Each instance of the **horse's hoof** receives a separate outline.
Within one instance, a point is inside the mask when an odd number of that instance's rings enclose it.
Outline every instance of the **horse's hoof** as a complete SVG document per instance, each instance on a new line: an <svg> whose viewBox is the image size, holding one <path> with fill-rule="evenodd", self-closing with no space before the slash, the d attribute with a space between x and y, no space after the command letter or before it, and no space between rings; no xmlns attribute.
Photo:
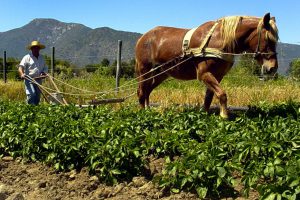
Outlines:
<svg viewBox="0 0 300 200"><path fill-rule="evenodd" d="M225 119L229 119L229 115L226 113L221 112L220 115L221 118Z"/></svg>

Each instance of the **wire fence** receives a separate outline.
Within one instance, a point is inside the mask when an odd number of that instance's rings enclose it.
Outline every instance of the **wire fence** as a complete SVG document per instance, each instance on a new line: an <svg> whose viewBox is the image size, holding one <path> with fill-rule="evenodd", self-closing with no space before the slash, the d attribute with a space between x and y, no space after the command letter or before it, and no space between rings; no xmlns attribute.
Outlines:
<svg viewBox="0 0 300 200"><path fill-rule="evenodd" d="M277 59L279 64L286 61L290 61L290 62L297 59L300 59L300 55L299 57L294 56L296 57L282 58ZM98 63L90 64L86 64L89 65L89 68L95 69L99 69L98 68L97 66L93 66L93 65L100 64L100 62ZM17 67L18 63L14 68L16 69L7 69L6 72L17 72L18 70L17 71ZM72 66L72 69L77 70L75 69L81 70L79 69L84 69L84 67L79 67L75 64L76 65ZM111 63L108 67L114 67ZM2 69L0 72L1 73L3 73L3 66ZM102 58L96 57L94 58L98 58L100 59ZM81 57L77 57L75 58L79 58ZM235 65L237 64L236 62Z"/></svg>
<svg viewBox="0 0 300 200"><path fill-rule="evenodd" d="M286 75L288 71L290 63L294 60L300 58L300 54L299 56L287 57L284 53L282 48L281 48L279 49L278 50L279 54L278 58L279 68L279 72L282 73L286 73L282 75ZM6 52L4 52L2 69L0 71L0 75L4 80L5 83L7 78L7 73L15 73L17 77L18 68L17 70L17 67L19 62L15 60L14 61L16 66L10 66L8 69L6 58ZM100 57L96 55L86 55L70 56L66 55L62 60L62 61L69 60L80 60L86 58L90 58L94 60L98 60L99 61L98 66L100 63L102 58L102 61L106 55L107 58L108 57L112 57L112 55L113 54L102 54L101 57ZM97 64L91 64L87 65L84 67L78 67L81 66L73 62L73 65L68 68L74 71L85 70L89 70L94 71L96 70L100 67L95 65ZM49 68L53 76L54 74L55 63L54 46L52 52L53 57L46 56L46 61L47 63L51 63L52 66ZM242 54L238 55L235 55L236 65L239 63L240 57ZM117 61L119 56L122 61L122 55L118 56L118 50L116 50L116 56L113 56L116 60L114 61ZM109 67L116 67L117 63L118 62L112 64L111 63ZM135 66L131 66L132 68ZM116 77L118 76L120 75L116 75ZM229 77L233 77L235 76L231 76ZM87 68L88 65L88 69Z"/></svg>

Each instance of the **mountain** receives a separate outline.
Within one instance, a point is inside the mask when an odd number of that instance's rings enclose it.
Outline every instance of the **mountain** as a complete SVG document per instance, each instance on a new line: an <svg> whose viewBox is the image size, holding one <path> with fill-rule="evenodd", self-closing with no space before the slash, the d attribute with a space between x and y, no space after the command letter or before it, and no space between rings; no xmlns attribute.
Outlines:
<svg viewBox="0 0 300 200"><path fill-rule="evenodd" d="M285 43L278 43L277 49L278 57L278 62L279 66L278 73L285 75L287 74L289 69L289 65L291 62L293 60L297 58L300 59L300 45L291 44Z"/></svg>
<svg viewBox="0 0 300 200"><path fill-rule="evenodd" d="M105 58L109 59L111 62L116 60L117 52L118 40L122 40L122 60L127 61L134 58L134 48L137 40L141 35L140 33L128 32L115 30L107 27L92 29L81 24L75 23L66 23L53 19L34 19L29 23L22 27L5 32L0 32L0 52L7 51L7 56L21 58L28 52L25 47L33 40L39 40L47 46L47 48L41 52L44 54L51 55L51 47L55 47L55 52L56 58L70 61L77 66L81 67L87 64L98 63ZM300 45L289 44L285 43L279 43L277 47L279 66L278 73L285 75L289 68L289 63L296 58L300 58Z"/></svg>
<svg viewBox="0 0 300 200"><path fill-rule="evenodd" d="M52 47L55 47L55 54L56 58L70 61L76 65L81 66L92 63L99 63L104 57L112 61L116 60L117 56L118 40L122 40L122 59L126 61L134 58L134 49L136 41L142 35L138 33L119 31L106 27L92 29L81 24L75 23L66 23L51 19L35 19L28 24L22 27L5 32L0 33L0 52L7 51L7 57L13 57L22 58L28 51L25 47L33 40L38 40L45 44L47 48L41 52L44 54L51 55L51 51Z"/></svg>

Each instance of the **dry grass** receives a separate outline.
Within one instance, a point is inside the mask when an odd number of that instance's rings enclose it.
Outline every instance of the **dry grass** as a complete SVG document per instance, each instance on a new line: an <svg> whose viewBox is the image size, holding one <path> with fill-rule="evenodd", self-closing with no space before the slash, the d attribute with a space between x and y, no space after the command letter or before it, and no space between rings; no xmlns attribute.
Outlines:
<svg viewBox="0 0 300 200"><path fill-rule="evenodd" d="M248 80L244 80L240 82L233 81L230 77L221 84L227 93L229 106L244 106L256 104L259 102L275 103L284 102L291 100L296 101L300 101L300 90L299 83L287 80L262 82L254 78L254 81ZM150 102L159 103L161 106L166 107L173 105L202 105L204 100L205 88L203 84L196 81L186 81L170 80L161 85L153 91L150 97ZM25 101L25 95L23 82L19 81L10 81L5 84L1 81L0 86L0 99L18 101ZM71 85L77 85L77 87L95 91L99 91L99 86L90 83L90 81L84 80L86 81L79 80L76 84L76 80L70 80ZM77 104L80 99L84 99L80 101L86 101L93 98L92 96L88 96L79 98L78 96L64 96L68 101ZM103 84L101 84L101 90L112 90L114 87L113 79L109 79L103 89ZM133 104L137 105L137 96L134 94L133 96L126 100L125 105ZM133 93L137 93L135 87L132 91L127 91L119 96L126 96ZM218 100L214 98L212 105L219 105ZM64 88L63 91L69 92L73 92L72 90L68 90L68 88ZM93 82L97 81L91 80Z"/></svg>
<svg viewBox="0 0 300 200"><path fill-rule="evenodd" d="M223 89L227 92L228 102L228 106L244 106L256 104L260 102L275 103L286 102L290 100L296 101L300 101L300 90L299 83L289 81L285 81L279 84L274 84L274 82L262 82L258 81L255 85L242 85L242 86L230 84L224 84ZM187 87L179 89L171 89L167 87L162 87L155 90L152 92L150 100L156 102L157 102L164 106L168 106L172 104L178 104L182 105L186 104L191 105L202 105L204 100L205 90L203 84L199 83L198 88L196 85L192 87ZM214 97L212 105L219 105L218 100Z"/></svg>
<svg viewBox="0 0 300 200"><path fill-rule="evenodd" d="M25 96L25 91L24 87L23 82L17 81L10 81L10 79L7 83L1 82L0 83L0 98L4 99L5 100L22 101L22 100L24 101L26 97Z"/></svg>

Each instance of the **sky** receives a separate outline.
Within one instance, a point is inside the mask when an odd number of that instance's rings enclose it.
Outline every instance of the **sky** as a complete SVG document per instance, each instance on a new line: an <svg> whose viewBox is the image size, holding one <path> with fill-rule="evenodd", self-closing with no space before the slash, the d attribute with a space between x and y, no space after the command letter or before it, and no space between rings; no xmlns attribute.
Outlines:
<svg viewBox="0 0 300 200"><path fill-rule="evenodd" d="M294 0L252 0L248 1L228 0L215 0L211 1L193 0L0 0L1 7L0 16L0 32L4 32L13 29L21 27L27 24L32 20L36 18L52 18L63 22L74 23L79 23L91 28L108 27L118 30L133 32L144 33L156 26L168 26L186 28L193 28L198 26L207 21L218 19L225 16L238 15L263 17L266 13L270 12L271 16L275 16L281 42L285 43L300 44L300 1Z"/></svg>

